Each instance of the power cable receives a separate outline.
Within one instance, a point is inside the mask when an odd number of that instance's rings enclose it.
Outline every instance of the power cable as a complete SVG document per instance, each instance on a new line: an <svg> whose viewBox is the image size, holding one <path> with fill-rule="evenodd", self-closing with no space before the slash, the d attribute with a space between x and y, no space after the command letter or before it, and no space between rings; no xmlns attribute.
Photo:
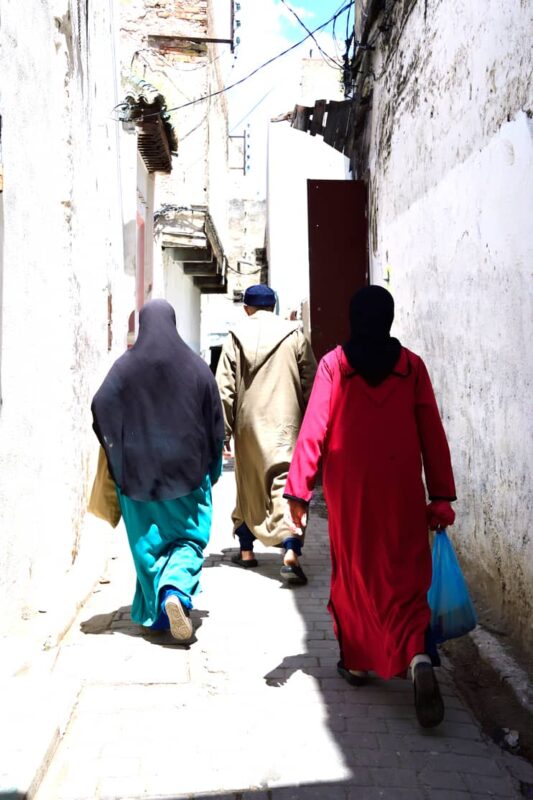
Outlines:
<svg viewBox="0 0 533 800"><path fill-rule="evenodd" d="M281 2L296 19L300 25L314 41L319 51L328 65L333 67L336 69L342 69L342 65L340 64L323 49L314 35L314 31L310 31L309 29L293 8L285 0L281 0ZM335 23L336 17L334 14L333 20Z"/></svg>
<svg viewBox="0 0 533 800"><path fill-rule="evenodd" d="M168 114L182 109L217 96L221 95L243 83L264 68L298 47L317 32L323 29L350 7L353 1L351 0L345 5L329 19L317 27L302 39L271 58L262 64L247 75L232 84L214 92L183 104L179 106L167 109L161 112L152 112L143 115L143 119L164 114ZM124 104L119 104L116 108Z"/></svg>
<svg viewBox="0 0 533 800"><path fill-rule="evenodd" d="M272 86L250 110L240 119L238 123L235 124L231 127L229 132L231 133L243 123L258 107L271 93L274 90L275 86Z"/></svg>
<svg viewBox="0 0 533 800"><path fill-rule="evenodd" d="M346 22L346 39L350 38L349 37L349 25L351 13L351 6L348 11ZM355 13L355 0L353 0L354 11ZM354 26L355 24L355 16L354 18Z"/></svg>
<svg viewBox="0 0 533 800"><path fill-rule="evenodd" d="M226 55L229 51L227 50L222 51L212 59L195 66L188 68L176 63L172 62L164 56L164 55L153 48L141 48L133 53L130 64L130 68L131 70L136 57L145 52L149 53L158 58L173 69L180 72L189 73L204 69L210 66L218 60Z"/></svg>

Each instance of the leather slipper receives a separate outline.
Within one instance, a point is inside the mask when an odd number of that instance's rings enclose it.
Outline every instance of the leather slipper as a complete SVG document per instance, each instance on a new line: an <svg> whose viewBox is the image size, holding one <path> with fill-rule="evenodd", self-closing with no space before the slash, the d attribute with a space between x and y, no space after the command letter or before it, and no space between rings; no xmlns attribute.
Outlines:
<svg viewBox="0 0 533 800"><path fill-rule="evenodd" d="M239 554L232 555L231 562L246 569L254 568L258 566L258 562L255 558L246 560L242 559L240 552Z"/></svg>
<svg viewBox="0 0 533 800"><path fill-rule="evenodd" d="M301 567L299 565L291 566L287 566L283 565L280 570L280 575L283 580L292 585L303 585L307 584L307 578Z"/></svg>

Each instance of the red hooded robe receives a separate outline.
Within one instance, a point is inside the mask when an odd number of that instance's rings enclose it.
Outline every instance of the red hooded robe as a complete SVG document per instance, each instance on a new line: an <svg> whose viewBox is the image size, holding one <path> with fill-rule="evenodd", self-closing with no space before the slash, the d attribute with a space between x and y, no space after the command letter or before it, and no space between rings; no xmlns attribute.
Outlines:
<svg viewBox="0 0 533 800"><path fill-rule="evenodd" d="M392 373L375 388L352 370L341 347L337 347L321 360L288 475L285 496L310 501L320 462L323 469L323 489L328 508L332 569L329 607L345 668L374 671L385 679L405 673L413 656L426 651L425 635L431 618L426 596L431 582L431 562L426 515L426 496L422 475L422 465L429 499L456 499L449 449L427 369L420 357L403 347Z"/></svg>

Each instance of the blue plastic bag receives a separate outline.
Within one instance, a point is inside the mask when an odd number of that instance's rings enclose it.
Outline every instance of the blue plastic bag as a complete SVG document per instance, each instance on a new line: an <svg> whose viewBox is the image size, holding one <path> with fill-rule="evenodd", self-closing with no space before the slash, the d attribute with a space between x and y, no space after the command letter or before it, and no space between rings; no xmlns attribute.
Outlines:
<svg viewBox="0 0 533 800"><path fill-rule="evenodd" d="M436 531L433 544L432 557L432 565L433 571L431 587L428 593L428 601L431 611L431 621L430 625L432 637L437 644L463 635L474 629L477 623L477 617L461 570L452 545L444 529Z"/></svg>

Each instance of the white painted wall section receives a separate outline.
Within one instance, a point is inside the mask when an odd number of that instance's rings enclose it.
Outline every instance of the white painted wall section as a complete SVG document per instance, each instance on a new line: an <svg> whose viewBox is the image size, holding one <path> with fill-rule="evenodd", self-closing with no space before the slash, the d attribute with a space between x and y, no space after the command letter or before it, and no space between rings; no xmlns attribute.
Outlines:
<svg viewBox="0 0 533 800"><path fill-rule="evenodd" d="M285 316L293 310L300 312L302 303L309 298L309 265L308 244L307 179L334 179L343 180L347 179L348 159L324 143L322 137L313 137L294 129L286 122L269 124L267 203L267 242L270 284L278 294L281 315Z"/></svg>
<svg viewBox="0 0 533 800"><path fill-rule="evenodd" d="M200 353L200 323L201 319L200 312L201 294L199 289L194 284L190 276L185 276L181 263L172 259L167 249L163 252L164 286L164 296L173 306L176 312L178 332L183 339L195 352Z"/></svg>
<svg viewBox="0 0 533 800"><path fill-rule="evenodd" d="M62 630L100 572L103 556L103 529L84 512L96 462L97 444L91 428L90 400L111 362L123 351L128 300L133 290L132 280L124 275L119 162L119 138L109 110L117 103L117 79L111 3L95 5L87 27L71 16L74 6L65 0L43 1L32 10L31 26L17 2L2 3L0 42L2 153L4 167L3 218L3 270L1 363L3 403L0 416L0 528L3 536L0 551L0 635L22 635L37 623L36 647ZM113 296L112 350L108 352L108 295ZM10 658L23 658L22 648L14 641L9 649Z"/></svg>

